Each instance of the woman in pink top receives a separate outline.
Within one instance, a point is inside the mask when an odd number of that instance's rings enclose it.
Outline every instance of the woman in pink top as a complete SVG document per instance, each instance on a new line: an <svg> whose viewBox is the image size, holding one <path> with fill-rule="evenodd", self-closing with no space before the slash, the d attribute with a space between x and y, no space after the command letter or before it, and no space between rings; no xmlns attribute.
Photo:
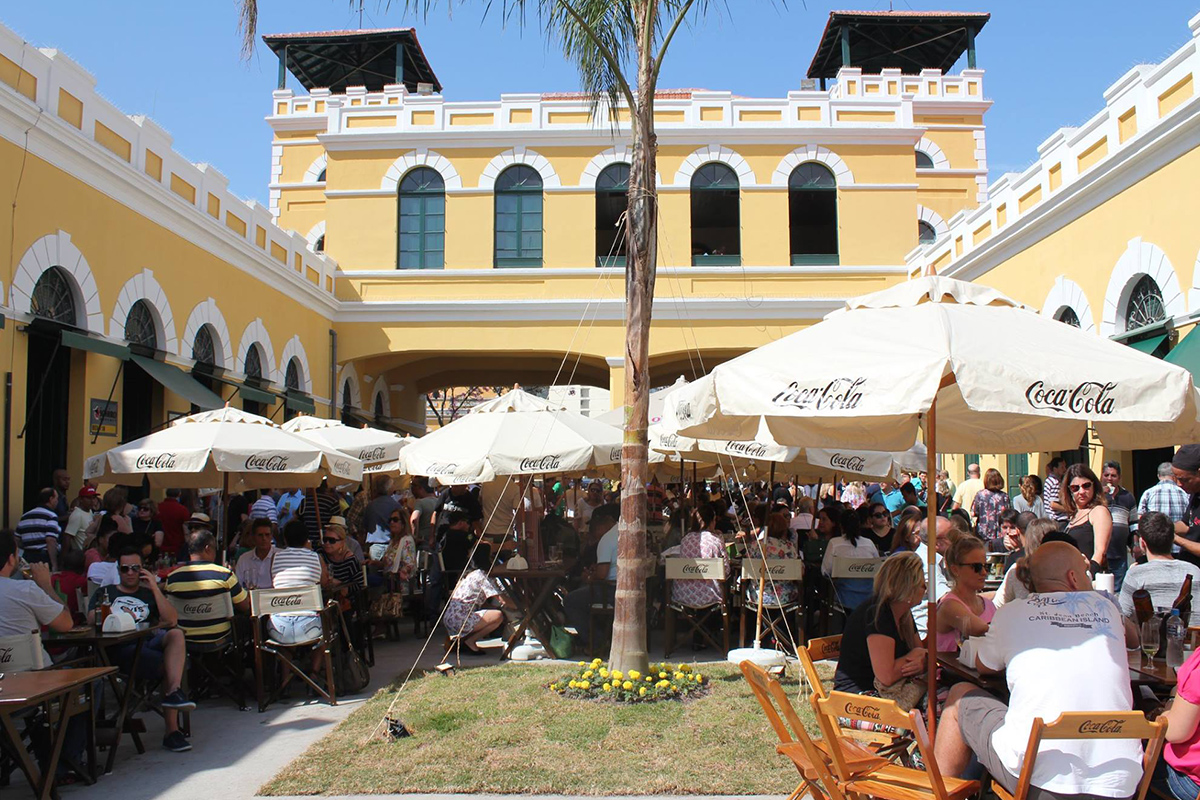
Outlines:
<svg viewBox="0 0 1200 800"><path fill-rule="evenodd" d="M939 652L957 652L963 639L968 636L981 636L987 632L996 610L991 600L978 596L984 587L987 568L985 542L972 535L963 535L952 544L944 557L952 589L938 601L936 645Z"/></svg>
<svg viewBox="0 0 1200 800"><path fill-rule="evenodd" d="M1168 721L1165 747L1159 769L1156 773L1154 787L1170 794L1179 800L1195 800L1200 793L1200 659L1200 651L1196 652L1177 671L1177 684L1176 695L1169 708L1159 717Z"/></svg>

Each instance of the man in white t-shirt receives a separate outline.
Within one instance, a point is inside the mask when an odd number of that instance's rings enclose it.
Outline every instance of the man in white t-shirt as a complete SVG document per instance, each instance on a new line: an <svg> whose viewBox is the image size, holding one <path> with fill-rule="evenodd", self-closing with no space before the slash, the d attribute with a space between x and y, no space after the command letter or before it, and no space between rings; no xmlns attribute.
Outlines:
<svg viewBox="0 0 1200 800"><path fill-rule="evenodd" d="M1125 646L1138 644L1137 628L1124 619L1111 596L1093 591L1086 558L1068 542L1044 542L1030 559L1036 594L1006 604L997 611L987 634L978 641L976 667L982 674L1005 671L1011 699L1008 705L971 684L959 684L952 689L936 732L935 757L944 774L962 775L973 752L995 780L1014 793L1034 718L1050 722L1066 711L1129 711L1133 705ZM1142 774L1140 741L1119 739L1063 740L1041 743L1029 791L1030 800L1079 795L1125 799L1135 794Z"/></svg>
<svg viewBox="0 0 1200 800"><path fill-rule="evenodd" d="M953 508L968 511L974 523L973 503L975 496L984 488L979 464L973 463L967 466L967 479L957 486L953 499Z"/></svg>

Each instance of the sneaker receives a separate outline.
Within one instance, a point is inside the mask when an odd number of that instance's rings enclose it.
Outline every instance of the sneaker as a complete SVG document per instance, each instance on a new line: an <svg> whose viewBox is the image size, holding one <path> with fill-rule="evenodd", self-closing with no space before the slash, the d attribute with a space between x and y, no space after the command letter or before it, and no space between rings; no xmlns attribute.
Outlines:
<svg viewBox="0 0 1200 800"><path fill-rule="evenodd" d="M183 752L190 751L192 747L191 743L178 731L172 731L164 736L163 743L164 748L173 752Z"/></svg>
<svg viewBox="0 0 1200 800"><path fill-rule="evenodd" d="M181 689L177 689L164 697L160 705L166 709L189 711L195 710L196 706L195 702L188 700Z"/></svg>

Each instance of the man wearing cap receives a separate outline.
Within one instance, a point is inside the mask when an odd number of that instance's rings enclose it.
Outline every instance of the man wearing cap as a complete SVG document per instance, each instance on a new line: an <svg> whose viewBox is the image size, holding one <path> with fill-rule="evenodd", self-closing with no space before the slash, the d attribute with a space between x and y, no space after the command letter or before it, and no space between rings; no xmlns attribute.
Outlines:
<svg viewBox="0 0 1200 800"><path fill-rule="evenodd" d="M1189 501L1181 521L1175 522L1175 542L1181 549L1179 556L1181 560L1200 566L1200 444L1189 444L1180 447L1171 461L1172 471L1178 484L1189 496Z"/></svg>
<svg viewBox="0 0 1200 800"><path fill-rule="evenodd" d="M64 543L83 552L86 542L87 532L93 521L95 514L99 507L99 497L95 488L86 484L79 490L77 499L67 519L64 530Z"/></svg>

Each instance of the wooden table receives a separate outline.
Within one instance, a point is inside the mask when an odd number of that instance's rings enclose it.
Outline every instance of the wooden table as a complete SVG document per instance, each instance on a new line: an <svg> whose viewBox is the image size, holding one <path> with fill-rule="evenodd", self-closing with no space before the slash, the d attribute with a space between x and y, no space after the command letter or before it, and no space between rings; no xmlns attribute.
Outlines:
<svg viewBox="0 0 1200 800"><path fill-rule="evenodd" d="M54 781L64 743L69 720L74 716L71 706L76 692L91 682L110 676L117 671L112 667L86 668L32 671L5 674L0 682L0 732L9 744L36 797L45 800L55 794ZM15 720L16 715L45 703L51 727L52 748L44 772L40 771L24 745ZM52 707L56 702L59 714L54 715Z"/></svg>
<svg viewBox="0 0 1200 800"><path fill-rule="evenodd" d="M92 626L81 627L64 633L45 632L42 638L46 646L69 646L90 648L93 660L98 667L114 667L106 676L119 705L114 722L116 738L109 749L104 770L105 774L111 774L122 733L129 733L139 755L144 754L145 748L138 731L134 729L125 730L136 675L145 641L164 626L157 624L149 627L123 632L99 632ZM134 652L127 678L123 687L109 653L114 647L134 644Z"/></svg>
<svg viewBox="0 0 1200 800"><path fill-rule="evenodd" d="M516 570L498 567L490 571L490 576L499 582L516 605L522 616L501 657L506 658L516 646L522 642L526 630L530 630L548 653L552 654L551 643L551 618L539 618L545 605L557 586L561 584L572 567L574 563L565 563L560 565Z"/></svg>
<svg viewBox="0 0 1200 800"><path fill-rule="evenodd" d="M1156 685L1161 687L1174 688L1177 682L1175 669L1167 665L1166 660L1148 659L1140 649L1127 651L1129 669L1132 683Z"/></svg>
<svg viewBox="0 0 1200 800"><path fill-rule="evenodd" d="M1003 673L982 673L973 666L968 665L960 661L957 653L939 653L937 657L938 665L946 672L960 679L974 684L988 691L1002 696L1008 693L1007 684Z"/></svg>

